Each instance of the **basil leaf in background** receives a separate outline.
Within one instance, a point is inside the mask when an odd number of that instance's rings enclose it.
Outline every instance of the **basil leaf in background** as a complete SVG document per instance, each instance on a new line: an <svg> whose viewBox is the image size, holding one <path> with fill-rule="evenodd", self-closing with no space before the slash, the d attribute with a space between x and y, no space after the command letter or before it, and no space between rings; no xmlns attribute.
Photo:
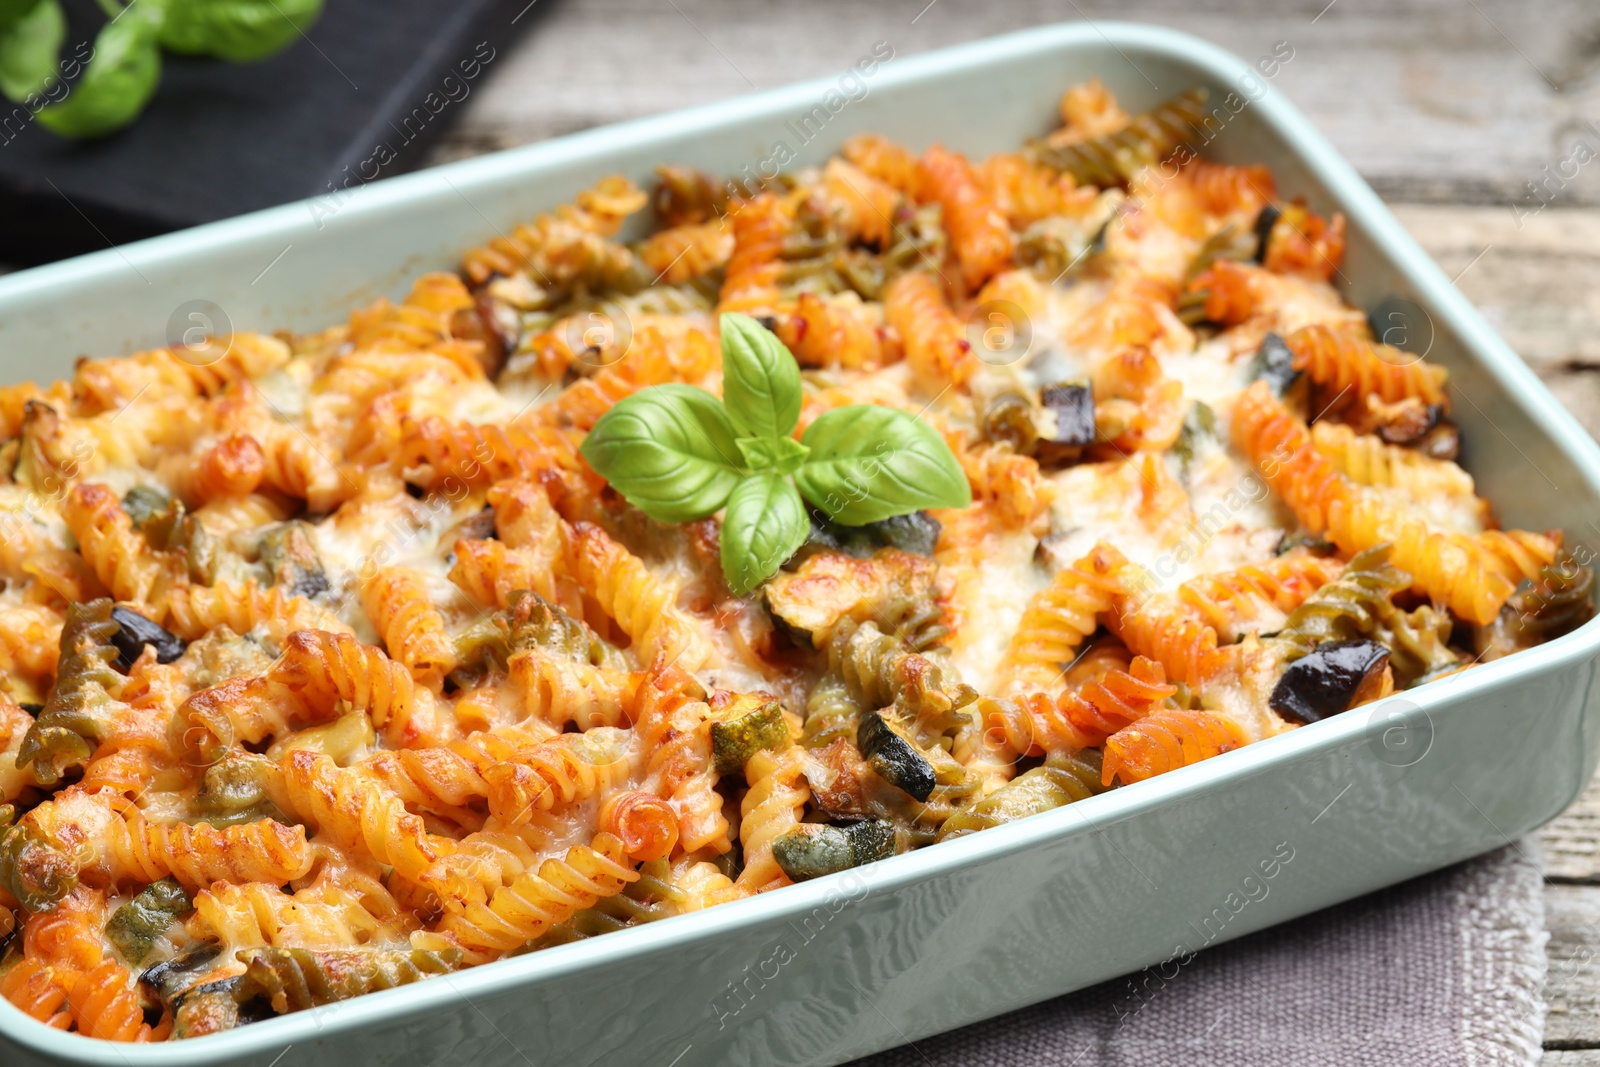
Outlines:
<svg viewBox="0 0 1600 1067"><path fill-rule="evenodd" d="M720 317L721 347L723 359L723 400L733 425L741 436L762 437L775 441L790 434L798 421L801 405L801 380L798 365L790 352L776 336L751 317L729 312Z"/></svg>
<svg viewBox="0 0 1600 1067"><path fill-rule="evenodd" d="M721 531L721 558L723 571L731 591L738 596L746 595L768 578L805 542L810 530L810 522L804 504L794 486L784 476L769 473L750 476L740 483L728 499Z"/></svg>
<svg viewBox="0 0 1600 1067"><path fill-rule="evenodd" d="M210 55L234 62L245 63L266 59L289 45L315 22L322 11L323 0L184 0L173 3L161 34L161 44L176 53Z"/></svg>
<svg viewBox="0 0 1600 1067"><path fill-rule="evenodd" d="M860 525L928 508L969 506L970 488L960 465L940 435L927 422L898 409L868 404L838 408L824 413L809 426L802 439L812 454L794 476L801 493L835 520L848 525Z"/></svg>
<svg viewBox="0 0 1600 1067"><path fill-rule="evenodd" d="M73 84L66 98L39 111L36 117L42 126L61 136L86 139L104 136L128 124L143 110L158 85L161 69L158 39L163 14L161 5L146 0L134 0L118 18L102 27L94 41L94 55L81 78Z"/></svg>
<svg viewBox="0 0 1600 1067"><path fill-rule="evenodd" d="M0 93L18 104L45 90L58 75L57 61L67 30L65 16L57 0L38 0L27 13L6 28L0 28ZM4 27L4 0L0 0L0 27Z"/></svg>
<svg viewBox="0 0 1600 1067"><path fill-rule="evenodd" d="M33 11L40 0L0 0L0 34L2 34Z"/></svg>
<svg viewBox="0 0 1600 1067"><path fill-rule="evenodd" d="M648 388L620 401L597 422L580 449L592 467L631 503L659 522L685 522L706 517L722 506L743 475L738 447L723 405L708 392L678 382Z"/></svg>

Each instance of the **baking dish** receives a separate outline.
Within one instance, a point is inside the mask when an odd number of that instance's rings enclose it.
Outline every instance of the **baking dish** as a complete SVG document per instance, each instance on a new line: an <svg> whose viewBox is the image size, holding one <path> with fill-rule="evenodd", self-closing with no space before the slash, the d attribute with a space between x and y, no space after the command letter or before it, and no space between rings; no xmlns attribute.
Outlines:
<svg viewBox="0 0 1600 1067"><path fill-rule="evenodd" d="M1557 813L1586 783L1596 758L1592 681L1600 622L1544 646L1153 780L991 831L764 896L161 1049L117 1045L53 1031L0 1006L0 1053L8 1063L164 1064L437 1061L470 1057L479 1062L835 1063L1156 963L1142 995L1175 978L1194 951L1493 847ZM1403 233L1368 188L1270 87L1266 71L1185 36L1132 25L1053 27L882 65L819 124L815 107L842 84L835 78L591 133L373 185L0 279L0 364L11 379L62 374L76 353L108 354L160 342L192 325L308 328L339 319L350 305L380 295L609 172L645 179L656 162L682 161L729 174L762 167L782 140L800 163L819 159L851 133L875 129L918 147L936 138L967 152L990 153L1045 128L1061 87L1097 75L1134 109L1202 83L1219 103L1208 155L1271 165L1284 191L1349 216L1350 238L1341 289L1359 307L1402 296L1422 308L1431 359L1450 368L1472 471L1509 525L1564 528L1582 561L1599 530L1600 451Z"/></svg>

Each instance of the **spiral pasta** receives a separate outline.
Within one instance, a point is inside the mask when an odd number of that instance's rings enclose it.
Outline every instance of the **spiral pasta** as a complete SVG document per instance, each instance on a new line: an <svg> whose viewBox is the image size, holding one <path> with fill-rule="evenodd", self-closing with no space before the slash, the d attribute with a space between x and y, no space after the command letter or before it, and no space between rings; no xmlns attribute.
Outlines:
<svg viewBox="0 0 1600 1067"><path fill-rule="evenodd" d="M574 526L573 575L593 596L599 606L635 644L641 660L648 663L662 656L689 671L706 664L711 654L694 627L675 604L676 591L647 568L644 563L595 525L580 522Z"/></svg>
<svg viewBox="0 0 1600 1067"><path fill-rule="evenodd" d="M285 641L284 652L272 668L268 679L300 697L308 706L329 709L339 700L365 713L392 742L400 746L438 736L434 697L405 665L388 658L380 649L360 644L351 634L312 630L292 632Z"/></svg>
<svg viewBox="0 0 1600 1067"><path fill-rule="evenodd" d="M1224 715L1201 710L1174 709L1150 714L1110 736L1105 743L1102 782L1109 784L1118 777L1125 783L1136 782L1210 758L1238 747L1245 741L1238 727Z"/></svg>
<svg viewBox="0 0 1600 1067"><path fill-rule="evenodd" d="M1122 590L1120 583L1121 556L1105 545L1056 572L1049 586L1034 596L1007 645L997 673L997 689L1053 692L1078 646L1097 628L1099 617L1109 612Z"/></svg>
<svg viewBox="0 0 1600 1067"><path fill-rule="evenodd" d="M302 629L336 633L351 633L350 626L328 609L307 598L288 594L280 587L263 588L254 581L240 584L220 582L212 586L182 585L172 590L168 599L170 627L185 640L195 640L220 627L226 627L238 634L249 634L258 630L274 644L281 647L291 633Z"/></svg>
<svg viewBox="0 0 1600 1067"><path fill-rule="evenodd" d="M385 923L375 916L352 890L336 884L313 886L289 894L275 884L260 882L231 883L216 882L195 895L192 927L198 935L218 939L229 957L243 949L267 946L319 949L353 947L381 941L404 928L391 921Z"/></svg>
<svg viewBox="0 0 1600 1067"><path fill-rule="evenodd" d="M442 613L433 605L427 584L417 572L396 566L377 570L362 586L363 607L383 636L385 645L394 659L405 665L416 679L431 687L442 686L443 676L455 667L455 656Z"/></svg>
<svg viewBox="0 0 1600 1067"><path fill-rule="evenodd" d="M289 751L280 762L286 800L298 815L345 848L360 850L379 862L390 865L402 876L418 882L439 858L454 850L455 841L430 833L421 819L407 811L399 797L386 790L376 778L352 768L339 768L329 757L301 749Z"/></svg>
<svg viewBox="0 0 1600 1067"><path fill-rule="evenodd" d="M963 323L949 307L935 277L924 273L906 273L891 282L884 296L884 314L886 323L899 333L905 348L906 359L917 374L928 382L951 382L959 386L971 378L980 363L964 333Z"/></svg>
<svg viewBox="0 0 1600 1067"><path fill-rule="evenodd" d="M1270 629L1343 572L1345 568L1336 560L1310 555L1289 554L1264 563L1199 577L1183 583L1178 590L1179 599L1224 638L1232 640L1251 630Z"/></svg>
<svg viewBox="0 0 1600 1067"><path fill-rule="evenodd" d="M697 683L683 671L670 667L653 671L639 687L634 715L636 736L649 754L644 782L652 792L665 798L677 816L680 845L685 852L694 852L708 847L718 852L727 851L729 827L721 797L715 789L717 776L709 733L710 710Z"/></svg>
<svg viewBox="0 0 1600 1067"><path fill-rule="evenodd" d="M598 834L590 845L574 845L563 858L546 860L536 873L529 872L495 892L485 903L473 903L464 912L448 914L440 923L440 929L469 950L485 953L507 951L539 936L553 925L566 921L575 911L617 893L639 877L625 862L626 854L620 841L610 834Z"/></svg>
<svg viewBox="0 0 1600 1067"><path fill-rule="evenodd" d="M1335 393L1351 392L1358 398L1374 393L1389 403L1414 397L1428 404L1448 404L1444 388L1448 375L1443 368L1411 357L1389 346L1375 344L1351 328L1310 325L1292 333L1285 339L1294 355L1294 365L1319 384Z"/></svg>
<svg viewBox="0 0 1600 1067"><path fill-rule="evenodd" d="M110 666L118 653L111 640L120 630L111 601L103 599L71 606L61 633L56 685L44 707L28 727L14 759L18 770L31 764L34 775L42 785L56 783L68 769L81 766L92 752L92 743L105 740L118 710L125 680Z"/></svg>
<svg viewBox="0 0 1600 1067"><path fill-rule="evenodd" d="M1115 669L1077 689L1066 689L1053 699L1042 693L1024 694L1012 700L981 700L978 706L989 733L1014 754L1067 754L1102 743L1111 735L1163 706L1176 690L1167 681L1159 663L1137 656L1126 671Z"/></svg>
<svg viewBox="0 0 1600 1067"><path fill-rule="evenodd" d="M1048 165L1071 174L1079 183L1112 186L1125 183L1142 169L1160 162L1195 136L1205 116L1206 90L1191 90L1119 125L1114 121L1107 124L1107 131L1058 147L1046 144L1038 149L1039 158Z"/></svg>
<svg viewBox="0 0 1600 1067"><path fill-rule="evenodd" d="M965 157L935 144L928 149L917 163L915 176L920 199L939 202L967 288L974 291L1011 261L1013 241L1009 226Z"/></svg>
<svg viewBox="0 0 1600 1067"><path fill-rule="evenodd" d="M614 174L579 194L577 202L541 216L465 254L461 265L469 282L479 285L495 275L512 276L526 272L542 284L567 285L579 282L599 289L624 277L632 267L632 257L626 248L605 240L618 231L624 219L644 206L647 196L626 179Z"/></svg>
<svg viewBox="0 0 1600 1067"><path fill-rule="evenodd" d="M1091 750L1080 755L1055 758L1043 765L1031 769L964 810L954 814L943 823L938 836L941 841L960 837L1084 799L1103 791L1099 754Z"/></svg>
<svg viewBox="0 0 1600 1067"><path fill-rule="evenodd" d="M77 542L83 558L90 564L99 580L120 600L133 602L158 622L163 617L163 594L178 578L172 558L158 555L134 531L132 522L110 489L102 485L80 483L67 497L63 517Z"/></svg>
<svg viewBox="0 0 1600 1067"><path fill-rule="evenodd" d="M865 174L908 197L918 188L917 159L904 147L884 137L874 134L859 134L847 139L842 148L844 158Z"/></svg>
<svg viewBox="0 0 1600 1067"><path fill-rule="evenodd" d="M1416 586L1470 621L1485 622L1492 618L1516 586L1503 572L1504 563L1476 541L1436 532L1423 520L1379 500L1345 480L1311 444L1309 432L1267 389L1261 382L1247 390L1234 411L1233 428L1235 440L1309 531L1328 533L1343 552L1352 553L1389 541L1397 565L1410 573Z"/></svg>
<svg viewBox="0 0 1600 1067"><path fill-rule="evenodd" d="M718 305L719 312L771 308L779 298L778 285L782 270L781 257L784 239L790 225L789 213L783 201L771 193L763 193L731 213L733 248L727 264Z"/></svg>
<svg viewBox="0 0 1600 1067"><path fill-rule="evenodd" d="M810 794L803 772L803 749L792 745L780 752L762 751L751 758L745 772L751 786L741 803L740 839L744 849L745 865L734 884L734 892L756 892L787 880L772 855L772 842L782 833L799 822Z"/></svg>

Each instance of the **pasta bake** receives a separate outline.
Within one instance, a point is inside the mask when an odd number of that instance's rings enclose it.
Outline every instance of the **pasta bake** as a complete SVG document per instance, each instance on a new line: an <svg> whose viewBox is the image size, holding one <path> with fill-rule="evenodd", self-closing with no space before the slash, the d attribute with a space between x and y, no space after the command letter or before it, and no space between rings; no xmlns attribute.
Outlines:
<svg viewBox="0 0 1600 1067"><path fill-rule="evenodd" d="M1269 169L1201 157L1216 112L1200 90L1134 116L1093 81L1065 92L1059 128L988 160L857 135L834 157L757 186L665 164L648 189L616 175L465 254L457 271L422 275L399 304L382 299L319 333L246 333L79 363L68 381L0 388L5 477L0 485L0 995L46 1025L125 1042L197 1036L780 889L1121 789L1563 635L1592 616L1593 572L1551 531L1504 529L1462 465L1447 372L1389 338L1339 296L1345 220L1279 196Z"/></svg>

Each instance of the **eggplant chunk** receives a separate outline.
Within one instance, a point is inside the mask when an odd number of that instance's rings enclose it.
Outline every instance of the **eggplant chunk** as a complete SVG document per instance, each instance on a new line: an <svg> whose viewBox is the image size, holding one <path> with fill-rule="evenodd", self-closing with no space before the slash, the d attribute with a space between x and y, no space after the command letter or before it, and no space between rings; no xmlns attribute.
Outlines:
<svg viewBox="0 0 1600 1067"><path fill-rule="evenodd" d="M1305 722L1315 722L1347 710L1376 697L1389 662L1388 648L1370 639L1321 643L1286 668L1269 698L1269 706L1279 714Z"/></svg>
<svg viewBox="0 0 1600 1067"><path fill-rule="evenodd" d="M1250 380L1264 380L1276 397L1283 398L1301 373L1293 367L1293 354L1282 337L1269 331L1265 336L1250 366Z"/></svg>
<svg viewBox="0 0 1600 1067"><path fill-rule="evenodd" d="M169 664L182 656L187 646L181 639L146 617L121 606L112 608L111 617L118 625L118 630L109 637L118 653L114 663L118 670L126 674L147 644L155 648L158 663Z"/></svg>
<svg viewBox="0 0 1600 1067"><path fill-rule="evenodd" d="M822 824L804 823L794 827L773 841L773 856L786 875L796 882L835 873L895 854L897 841L894 826L885 820L869 820L844 827Z"/></svg>
<svg viewBox="0 0 1600 1067"><path fill-rule="evenodd" d="M760 750L785 748L792 740L779 703L772 701L757 709L737 718L711 724L711 736L715 770L719 775L733 773L742 769L747 761Z"/></svg>
<svg viewBox="0 0 1600 1067"><path fill-rule="evenodd" d="M1095 410L1092 386L1089 382L1067 382L1041 388L1040 398L1041 406L1054 414L1054 430L1043 438L1043 444L1059 450L1085 447L1095 442L1096 433Z"/></svg>
<svg viewBox="0 0 1600 1067"><path fill-rule="evenodd" d="M1257 243L1254 259L1258 263L1264 263L1267 253L1272 231L1282 214L1281 210L1269 202L1259 212L1253 227Z"/></svg>
<svg viewBox="0 0 1600 1067"><path fill-rule="evenodd" d="M937 784L937 776L932 765L909 740L897 733L879 712L869 712L862 716L857 735L857 748L879 776L920 802L926 802Z"/></svg>

